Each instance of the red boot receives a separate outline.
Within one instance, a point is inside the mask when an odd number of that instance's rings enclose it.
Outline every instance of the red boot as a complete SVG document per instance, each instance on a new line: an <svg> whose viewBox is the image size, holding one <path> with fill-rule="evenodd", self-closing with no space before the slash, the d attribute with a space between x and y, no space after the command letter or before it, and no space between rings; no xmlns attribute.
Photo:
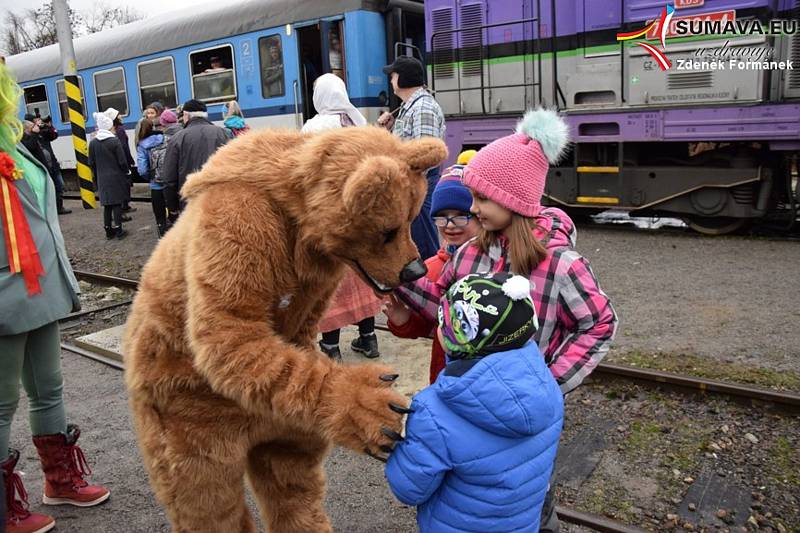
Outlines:
<svg viewBox="0 0 800 533"><path fill-rule="evenodd" d="M90 507L105 501L109 498L110 492L102 486L90 485L83 477L92 474L82 451L76 443L80 435L80 429L75 425L69 425L66 434L35 436L33 440L39 454L45 478L45 485L43 503L50 505L68 504L81 507Z"/></svg>
<svg viewBox="0 0 800 533"><path fill-rule="evenodd" d="M43 514L31 513L27 510L27 495L20 476L14 469L19 458L19 452L15 450L10 450L10 456L6 461L0 464L6 497L6 510L7 514L5 524L5 533L43 533L52 529L55 525L55 520L51 517Z"/></svg>

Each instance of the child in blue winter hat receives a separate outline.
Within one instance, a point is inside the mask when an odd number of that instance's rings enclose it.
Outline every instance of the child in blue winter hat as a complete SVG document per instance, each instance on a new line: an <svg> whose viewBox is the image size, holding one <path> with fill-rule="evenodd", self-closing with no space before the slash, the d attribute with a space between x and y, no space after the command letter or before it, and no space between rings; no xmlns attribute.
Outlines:
<svg viewBox="0 0 800 533"><path fill-rule="evenodd" d="M421 532L479 531L484 532L538 532L541 512L554 463L563 421L563 401L561 392L532 337L538 328L536 312L531 300L529 279L505 273L470 275L456 282L447 292L440 307L438 336L447 353L448 363L434 384L417 394L412 401L404 439L400 440L388 460L385 473L391 489L400 501L418 507L417 521Z"/></svg>

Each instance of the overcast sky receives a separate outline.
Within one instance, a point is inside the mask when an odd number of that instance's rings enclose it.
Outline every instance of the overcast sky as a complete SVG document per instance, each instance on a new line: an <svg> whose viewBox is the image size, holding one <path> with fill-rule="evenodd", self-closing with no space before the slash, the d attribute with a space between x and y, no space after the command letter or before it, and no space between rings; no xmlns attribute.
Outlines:
<svg viewBox="0 0 800 533"><path fill-rule="evenodd" d="M133 1L119 0L102 0L107 5L113 7L131 6L142 13L146 16L152 16L188 6L195 5L199 3L205 3L206 0L195 1L191 0L137 0ZM39 0L0 0L0 15L9 11L18 11L27 8L37 8L46 2ZM95 0L67 0L71 8L78 11L90 10L97 1Z"/></svg>

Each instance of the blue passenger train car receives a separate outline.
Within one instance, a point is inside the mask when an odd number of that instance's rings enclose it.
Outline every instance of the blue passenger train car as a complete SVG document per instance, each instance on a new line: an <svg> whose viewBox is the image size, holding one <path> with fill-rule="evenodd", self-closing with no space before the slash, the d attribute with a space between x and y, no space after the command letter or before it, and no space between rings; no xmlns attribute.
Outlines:
<svg viewBox="0 0 800 533"><path fill-rule="evenodd" d="M298 127L315 113L311 96L315 77L330 71L345 79L351 99L371 122L389 101L388 81L382 70L394 48L387 45L387 27L392 38L423 44L422 5L407 0L399 2L419 24L415 34L405 33L406 15L392 2L369 0L237 0L196 6L76 39L74 43L89 132L95 128L91 113L111 107L118 109L128 130L134 127L146 105L156 100L171 108L193 97L207 103L211 119L220 120L223 102L237 99L251 127ZM44 117L51 116L60 136L53 146L63 168L75 168L75 163L58 45L54 45L8 58L7 62L24 91L24 112ZM385 22L397 19L394 26Z"/></svg>

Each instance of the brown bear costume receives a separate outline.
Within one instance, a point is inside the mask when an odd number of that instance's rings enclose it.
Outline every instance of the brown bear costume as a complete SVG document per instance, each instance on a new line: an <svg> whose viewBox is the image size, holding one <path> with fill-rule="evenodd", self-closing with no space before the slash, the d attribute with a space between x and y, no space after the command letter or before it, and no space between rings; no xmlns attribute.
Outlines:
<svg viewBox="0 0 800 533"><path fill-rule="evenodd" d="M405 405L404 398L392 390L392 369L377 365L337 365L316 349L317 323L348 264L381 293L424 274L409 228L420 209L426 190L425 170L438 165L447 157L444 143L431 139L403 142L378 127L340 129L314 135L272 130L248 133L219 150L182 188L189 206L156 248L144 269L128 322L125 343L127 386L140 447L154 492L167 512L174 532L255 532L254 522L245 505L244 480L246 476L255 496L269 532L331 532L323 501L325 490L324 462L332 443L376 455L392 444L391 431L401 431L401 415L388 404Z"/></svg>

